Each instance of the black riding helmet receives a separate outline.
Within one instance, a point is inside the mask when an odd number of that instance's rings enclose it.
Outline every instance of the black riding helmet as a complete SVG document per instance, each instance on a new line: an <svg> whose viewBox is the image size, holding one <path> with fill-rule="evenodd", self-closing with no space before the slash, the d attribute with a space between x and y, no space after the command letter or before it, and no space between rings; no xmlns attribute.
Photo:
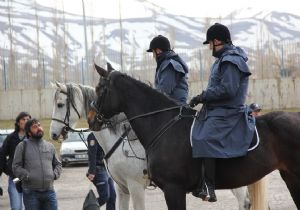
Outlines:
<svg viewBox="0 0 300 210"><path fill-rule="evenodd" d="M171 50L170 42L169 42L168 38L165 37L161 35L159 35L155 37L151 40L149 48L147 51L148 52L153 52L151 51L157 48L162 49L160 50L166 51Z"/></svg>
<svg viewBox="0 0 300 210"><path fill-rule="evenodd" d="M211 41L215 39L222 41L225 43L231 43L231 37L229 29L226 26L219 23L216 23L210 27L207 31L206 37L206 41L203 42L203 44L209 44L209 41Z"/></svg>
<svg viewBox="0 0 300 210"><path fill-rule="evenodd" d="M258 112L262 110L262 108L258 105L260 104L255 103L253 103L249 105L250 109L255 112Z"/></svg>

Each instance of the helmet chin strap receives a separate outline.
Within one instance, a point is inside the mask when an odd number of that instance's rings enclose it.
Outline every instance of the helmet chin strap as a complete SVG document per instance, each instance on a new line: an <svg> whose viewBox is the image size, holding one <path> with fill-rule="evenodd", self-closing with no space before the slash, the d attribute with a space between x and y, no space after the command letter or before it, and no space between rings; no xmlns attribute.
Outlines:
<svg viewBox="0 0 300 210"><path fill-rule="evenodd" d="M157 53L157 51L155 49L154 52L156 56L155 57L157 63L159 56L161 53Z"/></svg>
<svg viewBox="0 0 300 210"><path fill-rule="evenodd" d="M217 46L221 46L225 44L226 43L222 42L219 44L214 44L213 42L213 49L212 54L213 56L216 55L216 48Z"/></svg>

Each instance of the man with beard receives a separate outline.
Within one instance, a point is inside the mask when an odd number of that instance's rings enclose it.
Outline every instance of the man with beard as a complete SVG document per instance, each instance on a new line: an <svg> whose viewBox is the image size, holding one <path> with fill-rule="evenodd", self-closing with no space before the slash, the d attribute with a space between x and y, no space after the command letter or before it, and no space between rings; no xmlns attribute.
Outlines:
<svg viewBox="0 0 300 210"><path fill-rule="evenodd" d="M172 99L176 101L178 105L185 104L188 96L188 85L187 80L188 68L185 62L171 49L169 40L165 37L161 35L157 35L159 36L154 37L150 43L149 50L148 48L147 52L152 52L153 56L157 63L156 71L155 76L155 88L168 96Z"/></svg>
<svg viewBox="0 0 300 210"><path fill-rule="evenodd" d="M44 134L43 129L39 121L35 119L31 119L26 122L25 127L26 137L29 138L22 142L17 146L12 166L15 176L22 180L23 195L23 199L25 207L25 210L58 210L56 195L53 185L54 180L58 179L62 169L61 162L58 160L54 146L50 143L42 139Z"/></svg>

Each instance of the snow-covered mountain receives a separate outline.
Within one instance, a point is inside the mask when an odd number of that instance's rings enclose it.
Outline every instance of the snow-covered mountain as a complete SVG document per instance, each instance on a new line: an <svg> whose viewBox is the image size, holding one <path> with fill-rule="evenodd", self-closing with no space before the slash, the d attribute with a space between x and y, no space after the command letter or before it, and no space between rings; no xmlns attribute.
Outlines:
<svg viewBox="0 0 300 210"><path fill-rule="evenodd" d="M161 34L168 36L172 44L175 49L193 49L201 47L204 39L207 27L215 22L220 22L230 27L234 44L250 49L255 49L258 45L263 46L266 42L271 40L280 41L300 41L300 16L272 11L258 11L251 8L247 8L230 13L225 18L219 19L203 18L180 16L168 13L162 8L147 4L143 1L136 1L144 5L145 9L149 15L144 17L125 19L108 19L88 16L86 17L88 50L91 57L100 54L106 56L108 60L116 61L115 57L120 57L121 45L122 40L122 50L125 55L131 55L136 57L136 59L142 59L145 51L154 35ZM45 58L51 60L56 56L67 57L69 63L71 63L85 55L84 21L81 15L73 14L27 1L16 0L14 1L0 1L0 37L1 41L0 46L0 56L8 56L11 45L18 54L23 54L30 57L36 57L37 53L43 54ZM12 45L9 39L13 40Z"/></svg>

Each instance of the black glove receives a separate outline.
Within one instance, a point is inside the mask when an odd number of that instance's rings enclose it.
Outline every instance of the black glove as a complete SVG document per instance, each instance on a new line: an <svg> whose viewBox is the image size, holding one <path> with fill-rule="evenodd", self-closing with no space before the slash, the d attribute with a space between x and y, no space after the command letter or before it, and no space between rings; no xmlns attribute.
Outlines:
<svg viewBox="0 0 300 210"><path fill-rule="evenodd" d="M196 106L200 103L203 103L203 97L202 92L201 94L194 97L193 97L189 103L190 107L192 107L192 108Z"/></svg>

